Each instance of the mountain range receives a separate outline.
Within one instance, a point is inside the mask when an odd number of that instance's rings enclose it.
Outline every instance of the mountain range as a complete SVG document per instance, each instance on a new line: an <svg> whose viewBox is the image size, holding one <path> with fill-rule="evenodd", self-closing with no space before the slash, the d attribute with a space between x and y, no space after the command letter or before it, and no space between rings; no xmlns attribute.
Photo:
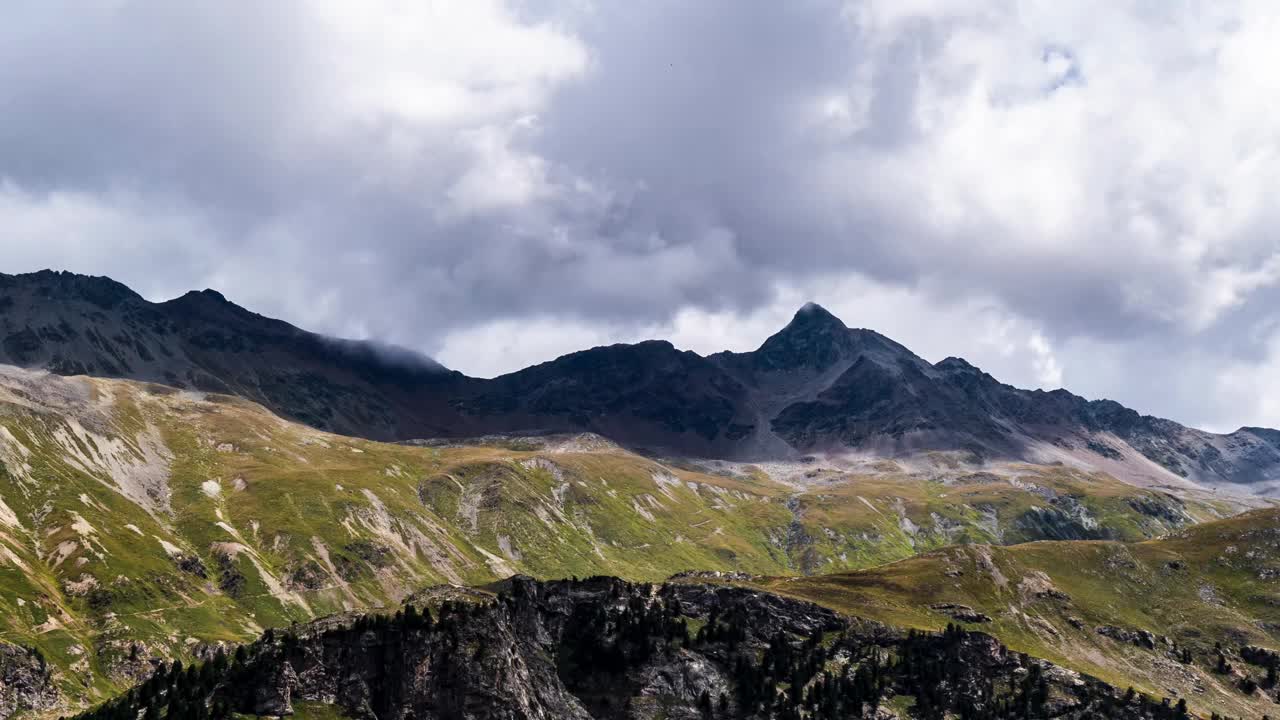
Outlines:
<svg viewBox="0 0 1280 720"><path fill-rule="evenodd" d="M1253 428L1216 436L1071 393L1013 389L955 357L932 364L873 330L854 329L812 304L753 352L698 355L659 341L589 349L495 379L470 378L407 350L324 337L251 313L209 290L154 304L109 279L46 272L0 279L0 717L50 718L86 709L93 718L274 716L293 711L294 718L791 718L1092 717L1262 716L1280 692L1280 573L1275 432Z"/></svg>
<svg viewBox="0 0 1280 720"><path fill-rule="evenodd" d="M1248 426L1228 434L1210 433L1140 413L1109 400L1090 401L1063 390L1025 390L1006 385L956 356L932 364L873 330L850 328L819 305L807 305L755 351L701 356L661 340L593 348L492 379L471 378L410 351L366 342L332 339L245 310L210 289L154 304L112 279L45 271L26 275L0 275L0 362L60 374L126 378L200 391L233 394L258 402L279 414L323 430L378 440L474 437L498 433L593 432L649 454L735 461L797 460L816 455L902 457L945 451L976 467L993 459L1065 464L1103 471L1140 485L1228 487L1265 495L1280 489L1280 431Z"/></svg>

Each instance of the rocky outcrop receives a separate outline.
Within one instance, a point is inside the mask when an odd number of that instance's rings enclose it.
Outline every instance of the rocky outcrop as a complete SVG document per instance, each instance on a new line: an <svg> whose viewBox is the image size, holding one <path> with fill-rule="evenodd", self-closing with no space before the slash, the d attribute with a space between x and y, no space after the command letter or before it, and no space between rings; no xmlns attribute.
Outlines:
<svg viewBox="0 0 1280 720"><path fill-rule="evenodd" d="M608 578L543 583L515 577L495 587L496 594L447 600L424 615L411 606L391 617L334 617L267 636L229 657L222 653L199 669L161 671L135 691L85 718L133 717L142 712L171 717L221 716L233 712L262 716L289 716L298 702L333 704L349 717L388 720L631 720L731 718L894 718L897 694L915 698L910 717L1158 718L1159 706L1141 698L1127 698L1104 683L1007 650L991 637L952 628L944 633L901 632L876 623L848 618L811 604L742 588L695 584L639 585Z"/></svg>
<svg viewBox="0 0 1280 720"><path fill-rule="evenodd" d="M38 651L0 641L0 720L6 719L25 712L47 710L56 706L59 700L59 695L52 682L50 670L45 660Z"/></svg>
<svg viewBox="0 0 1280 720"><path fill-rule="evenodd" d="M1122 642L1127 643L1150 650L1156 649L1157 637L1149 631L1128 629L1109 625L1096 627L1097 634Z"/></svg>
<svg viewBox="0 0 1280 720"><path fill-rule="evenodd" d="M928 607L933 610L942 613L957 621L967 623L987 623L992 621L991 617L983 613L979 612L968 606L954 603L936 603Z"/></svg>

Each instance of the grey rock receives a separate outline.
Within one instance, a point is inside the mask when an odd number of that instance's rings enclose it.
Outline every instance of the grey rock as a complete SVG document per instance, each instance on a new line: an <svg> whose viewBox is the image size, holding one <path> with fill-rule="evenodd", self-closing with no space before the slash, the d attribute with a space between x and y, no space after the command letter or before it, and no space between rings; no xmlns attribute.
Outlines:
<svg viewBox="0 0 1280 720"><path fill-rule="evenodd" d="M960 604L950 603L936 603L929 606L929 608L947 615L953 619L961 622L972 623L987 623L992 621L991 617L968 606Z"/></svg>
<svg viewBox="0 0 1280 720"><path fill-rule="evenodd" d="M1155 649L1157 642L1156 636L1149 631L1128 629L1115 626L1106 625L1095 628L1097 633L1115 640L1132 644L1136 646L1151 650Z"/></svg>
<svg viewBox="0 0 1280 720"><path fill-rule="evenodd" d="M48 710L57 706L60 696L52 681L50 670L42 656L34 650L0 641L0 720L5 720L21 713Z"/></svg>

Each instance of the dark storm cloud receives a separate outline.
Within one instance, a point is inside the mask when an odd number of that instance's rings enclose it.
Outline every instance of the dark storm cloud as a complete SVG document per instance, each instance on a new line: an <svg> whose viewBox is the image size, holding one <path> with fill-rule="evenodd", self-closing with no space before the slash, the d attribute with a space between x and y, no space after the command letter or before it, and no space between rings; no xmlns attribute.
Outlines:
<svg viewBox="0 0 1280 720"><path fill-rule="evenodd" d="M988 3L803 0L785 3L697 2L400 3L279 2L263 6L119 0L88 3L24 3L8 10L0 35L0 234L9 271L51 266L115 276L154 298L209 284L256 310L327 332L381 338L495 371L582 342L672 333L753 342L800 297L844 307L852 324L891 324L919 347L949 344L1020 382L1068 385L1199 423L1279 416L1280 410L1152 389L1140 370L1110 367L1159 351L1167 386L1183 359L1200 387L1228 383L1224 397L1272 377L1275 328L1269 306L1280 269L1274 246L1275 108L1260 80L1271 46L1247 21L1274 12L1265 4L1234 9L1172 7L1156 18L1123 4L1023 5L996 10ZM529 350L488 363L499 335Z"/></svg>
<svg viewBox="0 0 1280 720"><path fill-rule="evenodd" d="M121 185L142 191L190 196L221 212L261 213L266 209L283 170L278 153L287 139L280 134L297 78L290 71L290 16L273 4L252 15L223 4L107 3L56 4L24 3L9 9L0 37L0 85L5 103L0 130L0 154L6 179L34 192L69 190L104 192Z"/></svg>

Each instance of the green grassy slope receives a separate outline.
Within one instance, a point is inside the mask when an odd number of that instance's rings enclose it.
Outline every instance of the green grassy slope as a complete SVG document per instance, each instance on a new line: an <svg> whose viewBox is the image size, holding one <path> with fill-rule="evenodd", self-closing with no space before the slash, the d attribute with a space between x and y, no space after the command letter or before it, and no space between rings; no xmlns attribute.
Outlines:
<svg viewBox="0 0 1280 720"><path fill-rule="evenodd" d="M1014 544L1040 539L1109 539L1133 541L1156 537L1188 524L1221 518L1236 511L1232 505L1209 497L1190 501L1156 490L1141 490L1101 474L1089 474L1061 466L1008 465L999 473L968 473L940 482L895 470L894 464L887 461L885 473L842 477L832 484L816 485L794 497L794 507L805 543L793 560L807 574L871 567L950 545L973 543Z"/></svg>
<svg viewBox="0 0 1280 720"><path fill-rule="evenodd" d="M828 478L805 489L776 483L760 472L725 477L666 466L589 437L465 446L388 445L330 435L282 420L249 402L121 381L63 378L0 368L0 639L40 649L53 665L58 686L73 704L101 700L149 672L150 658L191 658L210 643L246 640L266 628L338 611L391 605L414 590L437 583L478 584L519 572L542 577L606 574L653 581L689 568L780 575L866 567L957 542L1012 542L1064 532L1137 539L1232 511L1230 504L1208 499L1183 499L1058 467L1019 467L1007 478L976 476L942 484L899 473Z"/></svg>
<svg viewBox="0 0 1280 720"><path fill-rule="evenodd" d="M1101 678L1120 687L1131 686L1154 696L1184 696L1193 709L1246 717L1274 714L1278 686L1246 694L1239 688L1245 674L1265 684L1265 670L1240 659L1239 648L1248 645L1280 649L1280 510L1261 510L1225 520L1195 526L1162 539L1136 543L1102 542L1038 542L1009 547L973 546L948 548L873 569L818 577L772 579L757 583L765 589L811 600L845 612L902 626L937 629L954 619L945 604L966 606L991 618L969 626L990 632L1013 648ZM1231 673L1217 673L1217 642L1224 648ZM1128 638L1143 631L1151 633L1154 644ZM1190 652L1191 663L1180 660L1184 650Z"/></svg>

